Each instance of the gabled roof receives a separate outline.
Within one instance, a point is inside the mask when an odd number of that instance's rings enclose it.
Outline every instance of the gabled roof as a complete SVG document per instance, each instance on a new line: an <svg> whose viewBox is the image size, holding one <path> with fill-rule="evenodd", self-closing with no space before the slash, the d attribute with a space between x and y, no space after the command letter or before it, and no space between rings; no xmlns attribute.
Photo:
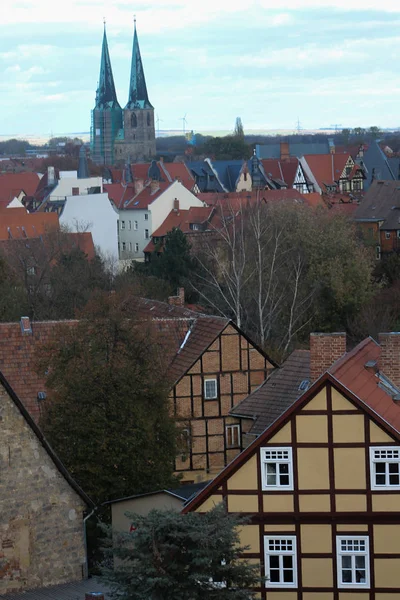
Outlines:
<svg viewBox="0 0 400 600"><path fill-rule="evenodd" d="M259 435L277 419L310 385L310 352L306 350L295 350L278 369L274 370L266 381L231 410L231 414L255 419L255 421L249 433ZM300 388L302 381L306 387Z"/></svg>
<svg viewBox="0 0 400 600"><path fill-rule="evenodd" d="M195 180L192 174L185 163L181 162L171 163L158 162L159 166L169 178L170 182L171 181L179 180L189 191L192 191L195 184Z"/></svg>
<svg viewBox="0 0 400 600"><path fill-rule="evenodd" d="M292 157L288 160L282 161L278 159L265 159L261 160L265 172L271 179L284 182L289 188L293 187L295 177L299 164L299 159L296 157Z"/></svg>
<svg viewBox="0 0 400 600"><path fill-rule="evenodd" d="M39 184L40 178L37 173L27 172L22 172L20 173L8 173L0 174L0 206L6 206L17 196L22 192L29 196L34 195Z"/></svg>
<svg viewBox="0 0 400 600"><path fill-rule="evenodd" d="M334 183L339 181L348 159L350 155L348 154L329 154L315 155L308 154L303 157L306 161L318 184L322 190L325 190L327 185L333 185Z"/></svg>
<svg viewBox="0 0 400 600"><path fill-rule="evenodd" d="M298 143L290 142L289 145L290 156L300 158L306 154L327 154L330 150L329 142L327 140L322 142L302 142ZM279 142L267 145L256 145L256 154L260 159L277 158L279 159L281 155L281 146Z"/></svg>
<svg viewBox="0 0 400 600"><path fill-rule="evenodd" d="M293 415L315 397L326 385L330 385L345 397L348 401L367 413L370 418L386 430L400 442L400 433L395 429L379 414L367 404L338 381L334 376L327 372L321 377L305 392L284 412L257 438L224 469L218 474L216 478L186 505L182 512L186 513L194 510L198 507L213 493L220 487L222 482L229 476L239 469L250 458L255 454L262 445L266 442L284 425L288 422Z"/></svg>
<svg viewBox="0 0 400 600"><path fill-rule="evenodd" d="M69 473L47 441L43 434L11 386L2 372L0 370L0 384L5 390L19 411L29 427L34 433L56 467L69 484L82 499L88 507L94 507L94 503L85 493L74 480Z"/></svg>
<svg viewBox="0 0 400 600"><path fill-rule="evenodd" d="M206 222L210 217L214 209L211 207L192 207L188 209L174 209L173 208L159 228L152 233L152 237L163 237L174 228L179 228L184 233L188 233L191 231L190 224L200 224Z"/></svg>
<svg viewBox="0 0 400 600"><path fill-rule="evenodd" d="M355 220L371 220L384 221L382 229L400 229L400 181L389 181L377 180L372 183L356 210L354 216Z"/></svg>
<svg viewBox="0 0 400 600"><path fill-rule="evenodd" d="M367 190L374 180L395 180L399 173L393 173L389 163L388 159L380 147L378 142L374 141L369 146L362 158L360 158L358 162L366 169L366 180L364 184L364 189Z"/></svg>
<svg viewBox="0 0 400 600"><path fill-rule="evenodd" d="M59 219L57 213L28 213L25 208L0 208L0 240L16 239L35 238L51 231L59 230Z"/></svg>

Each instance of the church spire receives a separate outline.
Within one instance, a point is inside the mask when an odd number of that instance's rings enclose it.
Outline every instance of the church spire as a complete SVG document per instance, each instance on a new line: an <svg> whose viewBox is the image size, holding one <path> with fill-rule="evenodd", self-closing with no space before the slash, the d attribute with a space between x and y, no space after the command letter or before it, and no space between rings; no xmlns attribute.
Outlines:
<svg viewBox="0 0 400 600"><path fill-rule="evenodd" d="M102 47L101 61L99 82L96 94L96 109L101 109L120 108L117 98L116 93L113 76L111 64L108 47L105 23L104 21L104 31Z"/></svg>
<svg viewBox="0 0 400 600"><path fill-rule="evenodd" d="M128 102L125 108L131 110L139 108L140 109L152 109L153 107L150 102L148 96L143 66L141 58L136 26L136 17L134 23L134 35L132 55L131 70L129 94Z"/></svg>

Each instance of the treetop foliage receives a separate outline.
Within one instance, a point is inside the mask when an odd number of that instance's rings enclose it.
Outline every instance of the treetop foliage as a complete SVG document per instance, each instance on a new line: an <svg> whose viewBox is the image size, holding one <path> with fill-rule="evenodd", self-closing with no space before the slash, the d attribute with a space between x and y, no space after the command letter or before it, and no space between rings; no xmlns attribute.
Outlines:
<svg viewBox="0 0 400 600"><path fill-rule="evenodd" d="M260 566L248 562L240 557L247 548L240 544L240 526L245 520L235 515L227 514L222 504L204 514L190 513L185 515L172 511L161 511L153 510L146 516L127 514L132 521L133 532L129 534L109 531L109 545L106 555L108 559L103 566L103 576L107 584L111 589L111 598L117 600L160 600L249 600L253 595L251 588L260 584ZM110 560L113 555L115 559L114 569Z"/></svg>

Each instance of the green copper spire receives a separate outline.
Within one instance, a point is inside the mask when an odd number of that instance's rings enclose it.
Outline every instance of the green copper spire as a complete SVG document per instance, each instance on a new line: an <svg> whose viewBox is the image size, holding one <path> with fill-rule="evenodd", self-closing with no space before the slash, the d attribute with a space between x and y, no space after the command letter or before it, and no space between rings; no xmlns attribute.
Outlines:
<svg viewBox="0 0 400 600"><path fill-rule="evenodd" d="M136 19L135 19L131 69L129 96L128 102L125 108L131 110L139 108L140 109L152 109L153 107L150 102L148 96L143 66L141 58L136 26Z"/></svg>
<svg viewBox="0 0 400 600"><path fill-rule="evenodd" d="M96 104L95 109L103 109L120 108L117 98L109 53L105 25L104 23L104 33L103 37L101 61L99 83L96 95Z"/></svg>

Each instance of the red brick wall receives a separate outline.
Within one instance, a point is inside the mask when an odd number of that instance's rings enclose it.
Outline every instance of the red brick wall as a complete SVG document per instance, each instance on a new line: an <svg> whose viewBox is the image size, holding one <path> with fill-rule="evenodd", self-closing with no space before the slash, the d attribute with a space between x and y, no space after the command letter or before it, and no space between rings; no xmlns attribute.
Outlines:
<svg viewBox="0 0 400 600"><path fill-rule="evenodd" d="M346 333L312 333L310 336L310 358L311 380L314 381L325 372L326 372L333 363L346 353Z"/></svg>
<svg viewBox="0 0 400 600"><path fill-rule="evenodd" d="M381 347L380 351L379 368L385 376L389 378L396 387L400 387L400 333L396 332L386 333L379 334L379 340Z"/></svg>

